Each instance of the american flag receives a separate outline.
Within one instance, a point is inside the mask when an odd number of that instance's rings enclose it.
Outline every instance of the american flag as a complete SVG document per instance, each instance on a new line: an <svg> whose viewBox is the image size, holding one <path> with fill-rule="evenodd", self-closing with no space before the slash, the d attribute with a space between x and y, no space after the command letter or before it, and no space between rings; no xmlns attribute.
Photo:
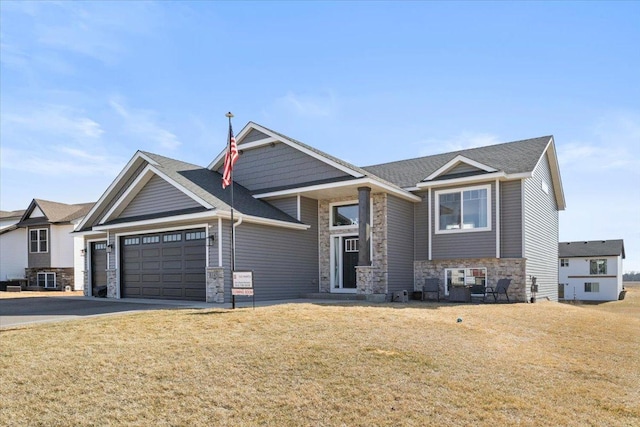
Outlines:
<svg viewBox="0 0 640 427"><path fill-rule="evenodd" d="M234 166L238 158L238 151L236 142L231 125L230 123L229 128L229 147L225 156L222 184L223 189L231 184L231 173Z"/></svg>

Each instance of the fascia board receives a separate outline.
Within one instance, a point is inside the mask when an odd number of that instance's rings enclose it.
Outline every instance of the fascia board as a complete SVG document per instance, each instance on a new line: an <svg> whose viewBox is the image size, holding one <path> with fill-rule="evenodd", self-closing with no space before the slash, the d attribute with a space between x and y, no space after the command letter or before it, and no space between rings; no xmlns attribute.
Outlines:
<svg viewBox="0 0 640 427"><path fill-rule="evenodd" d="M274 137L270 137L251 142L238 145L238 150L243 150L261 147L272 143L281 142ZM211 170L215 170L223 164L223 160L226 154L227 150L226 148L209 164L208 169Z"/></svg>
<svg viewBox="0 0 640 427"><path fill-rule="evenodd" d="M216 211L205 211L207 212L202 212L190 214L178 215L162 218L157 218L146 220L127 222L105 225L94 226L92 231L106 231L116 229L136 227L142 227L150 225L157 225L175 222L183 222L211 218L215 218L217 215Z"/></svg>
<svg viewBox="0 0 640 427"><path fill-rule="evenodd" d="M432 180L437 177L449 170L455 166L459 163L464 163L477 168L483 170L487 172L495 172L498 170L496 169L461 155L457 155L457 156L438 169L423 180L423 181L427 181Z"/></svg>
<svg viewBox="0 0 640 427"><path fill-rule="evenodd" d="M559 210L564 210L566 207L566 202L564 194L557 155L553 138L551 138L547 150L548 155L550 162L551 167L550 167L552 178L554 182L554 191L557 205Z"/></svg>
<svg viewBox="0 0 640 427"><path fill-rule="evenodd" d="M123 211L129 203L152 177L154 174L158 176L174 187L206 208L210 209L214 207L179 184L152 165L147 165L145 168L131 184L99 222L100 225L112 219Z"/></svg>
<svg viewBox="0 0 640 427"><path fill-rule="evenodd" d="M380 188L408 201L418 202L423 199L402 189L396 188L381 182L372 179L368 177L364 177L356 180L344 181L334 183L314 185L315 186L299 187L267 193L255 194L254 197L258 199L280 196L288 196L306 192L324 190L356 185L369 185Z"/></svg>
<svg viewBox="0 0 640 427"><path fill-rule="evenodd" d="M502 180L519 179L530 176L530 174L513 174L509 175L504 172L496 172L487 174L464 177L447 180L442 180L427 182L421 182L417 184L418 189L432 188L444 186L463 184L467 184L471 183L497 180Z"/></svg>
<svg viewBox="0 0 640 427"><path fill-rule="evenodd" d="M121 182L128 172L134 165L140 159L150 164L156 164L153 160L139 151L137 151L102 195L92 208L85 216L81 223L79 224L78 228L81 229L85 227L87 222L94 216L101 206L121 183Z"/></svg>
<svg viewBox="0 0 640 427"><path fill-rule="evenodd" d="M252 223L262 225L275 226L275 227L292 229L301 230L306 230L310 228L311 225L294 223L283 221L276 220L254 216L244 214L236 212L234 215L234 220L239 220L241 216L243 222ZM231 219L231 215L230 211L218 211L217 216L224 219Z"/></svg>

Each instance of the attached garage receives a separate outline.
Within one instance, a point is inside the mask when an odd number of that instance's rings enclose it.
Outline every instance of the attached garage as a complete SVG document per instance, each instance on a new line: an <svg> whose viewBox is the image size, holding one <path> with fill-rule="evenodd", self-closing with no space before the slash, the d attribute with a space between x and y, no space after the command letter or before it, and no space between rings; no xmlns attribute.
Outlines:
<svg viewBox="0 0 640 427"><path fill-rule="evenodd" d="M148 298L205 301L206 297L206 233L204 228L178 231L122 236L120 240L120 248L122 272L121 277L121 297L138 298Z"/></svg>

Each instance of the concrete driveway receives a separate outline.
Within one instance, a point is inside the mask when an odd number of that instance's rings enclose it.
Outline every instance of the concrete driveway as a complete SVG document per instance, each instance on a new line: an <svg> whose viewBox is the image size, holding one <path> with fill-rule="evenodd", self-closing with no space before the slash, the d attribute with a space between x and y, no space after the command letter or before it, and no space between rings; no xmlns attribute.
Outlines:
<svg viewBox="0 0 640 427"><path fill-rule="evenodd" d="M126 300L110 300L78 296L70 297L39 297L17 298L0 298L0 328L5 328L43 322L48 322L75 319L121 313L134 312L149 310L175 308L194 308L203 305L196 302L171 302L167 301L145 302Z"/></svg>

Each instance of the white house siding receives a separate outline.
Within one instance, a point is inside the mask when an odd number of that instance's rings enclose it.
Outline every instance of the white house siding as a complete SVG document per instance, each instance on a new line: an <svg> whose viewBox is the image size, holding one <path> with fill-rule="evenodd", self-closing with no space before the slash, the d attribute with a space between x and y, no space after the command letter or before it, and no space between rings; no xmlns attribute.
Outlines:
<svg viewBox="0 0 640 427"><path fill-rule="evenodd" d="M536 276L539 289L537 295L537 299L546 298L556 302L558 298L558 238L559 232L558 209L554 193L554 189L547 156L544 156L535 170L532 177L525 180L524 185L524 227L525 241L524 256L527 260L527 279L529 284L532 276ZM543 191L543 182L547 185L548 192Z"/></svg>
<svg viewBox="0 0 640 427"><path fill-rule="evenodd" d="M564 300L593 301L610 301L617 300L622 288L622 274L621 257L592 256L594 257L586 257L566 258L570 265L563 267L559 264L559 283L564 286ZM590 275L590 259L607 259L607 275ZM599 283L599 292L585 292L585 284L586 282Z"/></svg>
<svg viewBox="0 0 640 427"><path fill-rule="evenodd" d="M27 230L24 228L19 228L0 235L0 280L2 281L13 278L21 278L25 277L25 269L28 263L27 236Z"/></svg>
<svg viewBox="0 0 640 427"><path fill-rule="evenodd" d="M50 235L50 243L51 267L62 268L70 268L74 267L74 236L71 234L75 228L71 223L66 225L55 225L51 226Z"/></svg>

